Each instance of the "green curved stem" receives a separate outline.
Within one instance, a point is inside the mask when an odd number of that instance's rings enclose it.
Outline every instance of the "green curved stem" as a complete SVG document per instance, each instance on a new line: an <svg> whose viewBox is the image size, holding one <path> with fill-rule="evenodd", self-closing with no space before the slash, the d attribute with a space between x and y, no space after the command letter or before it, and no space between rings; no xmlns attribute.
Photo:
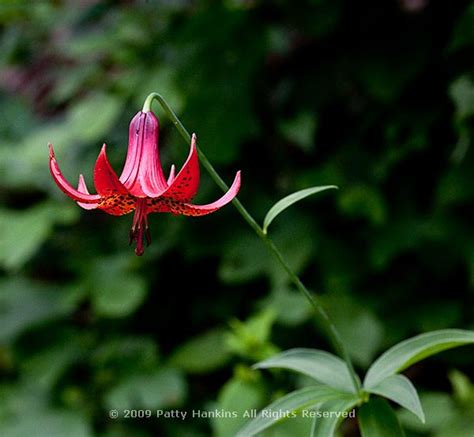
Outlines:
<svg viewBox="0 0 474 437"><path fill-rule="evenodd" d="M345 361L349 371L355 389L357 393L361 392L360 382L354 368L348 352L337 329L324 308L315 296L311 294L287 262L280 251L276 246L271 238L264 232L262 228L255 220L238 199L234 198L232 202L235 207L241 215L273 254L286 272L291 281L296 287L306 298L314 310L317 317L324 329L327 333L336 351ZM190 144L191 136L164 98L158 93L151 93L146 99L143 108L143 112L150 112L153 100L157 100L167 115L186 142ZM229 187L219 175L210 162L198 146L198 155L203 166L217 185L224 191L228 191Z"/></svg>

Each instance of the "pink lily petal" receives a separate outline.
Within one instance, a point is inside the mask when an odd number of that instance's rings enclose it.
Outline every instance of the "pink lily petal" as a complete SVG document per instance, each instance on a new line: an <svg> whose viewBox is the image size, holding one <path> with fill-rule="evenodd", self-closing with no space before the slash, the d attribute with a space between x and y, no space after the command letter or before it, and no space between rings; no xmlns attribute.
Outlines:
<svg viewBox="0 0 474 437"><path fill-rule="evenodd" d="M235 198L240 188L241 180L240 171L238 171L231 187L220 199L212 203L204 205L197 205L177 202L173 199L161 198L161 201L165 204L169 211L177 215L194 216L203 216L214 212L230 202Z"/></svg>
<svg viewBox="0 0 474 437"><path fill-rule="evenodd" d="M78 191L84 194L90 194L87 188L84 178L82 174L80 174L79 178L78 187ZM79 206L83 208L83 209L90 210L95 209L97 208L99 203L98 202L94 203L89 203L77 202Z"/></svg>
<svg viewBox="0 0 474 437"><path fill-rule="evenodd" d="M100 195L93 195L87 194L77 190L65 179L60 170L55 157L54 150L52 144L49 144L49 156L50 158L49 165L52 176L59 188L69 197L76 201L87 204L93 204L97 203L100 199Z"/></svg>
<svg viewBox="0 0 474 437"><path fill-rule="evenodd" d="M170 186L174 180L175 178L175 168L174 163L171 167L169 175L167 181L167 185Z"/></svg>
<svg viewBox="0 0 474 437"><path fill-rule="evenodd" d="M79 202L77 203L83 208L89 210L98 208L109 214L116 216L120 216L129 213L135 209L135 199L131 196L127 194L115 194L109 197L103 198L102 197L101 201L94 204L86 204ZM84 179L81 173L79 180L78 190L83 193L89 193Z"/></svg>
<svg viewBox="0 0 474 437"><path fill-rule="evenodd" d="M112 168L106 156L106 145L104 144L96 161L94 169L94 184L97 191L101 197L108 197L118 193L123 194L127 194L128 192L126 188L119 180L116 174Z"/></svg>
<svg viewBox="0 0 474 437"><path fill-rule="evenodd" d="M168 186L164 177L160 162L158 146L159 132L159 122L155 115L151 112L140 112L135 115L130 124L129 131L129 142L127 156L123 171L119 179L133 196L138 197L158 197Z"/></svg>
<svg viewBox="0 0 474 437"><path fill-rule="evenodd" d="M196 143L196 135L193 133L191 143L190 152L188 157L182 168L167 190L161 194L164 198L169 198L183 202L188 202L194 197L198 189L200 176L199 165Z"/></svg>
<svg viewBox="0 0 474 437"><path fill-rule="evenodd" d="M157 197L159 198L148 198L147 201L147 213L154 213L171 212L171 211L167 204L164 203L162 197Z"/></svg>

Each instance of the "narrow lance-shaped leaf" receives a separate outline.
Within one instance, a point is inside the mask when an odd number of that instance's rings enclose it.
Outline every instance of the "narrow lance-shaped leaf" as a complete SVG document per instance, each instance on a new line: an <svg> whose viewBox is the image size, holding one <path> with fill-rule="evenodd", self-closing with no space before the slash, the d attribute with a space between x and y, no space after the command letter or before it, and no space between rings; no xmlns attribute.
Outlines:
<svg viewBox="0 0 474 437"><path fill-rule="evenodd" d="M468 344L474 343L474 331L450 329L425 333L401 342L388 350L377 359L368 370L364 383L364 388L368 390L374 387L387 377L396 373L400 372L413 364L439 352L452 348Z"/></svg>
<svg viewBox="0 0 474 437"><path fill-rule="evenodd" d="M301 190L297 192L291 194L278 201L268 212L265 217L263 224L263 229L264 233L267 233L268 228L272 221L282 212L290 206L299 201L313 194L324 191L330 189L336 189L339 187L332 185L327 186L322 186L309 188Z"/></svg>
<svg viewBox="0 0 474 437"><path fill-rule="evenodd" d="M314 420L311 432L311 437L334 437L334 434L339 424L349 415L349 411L355 407L359 400L355 395L354 397L343 400L336 400L327 402L321 405L319 409L322 412L329 412L335 414L331 414L327 417L316 417Z"/></svg>
<svg viewBox="0 0 474 437"><path fill-rule="evenodd" d="M343 400L349 397L352 399L352 396L324 385L309 387L292 392L270 404L259 413L256 418L251 420L239 430L235 437L251 437L275 424L276 423L295 416L297 412L323 402L339 399Z"/></svg>
<svg viewBox="0 0 474 437"><path fill-rule="evenodd" d="M275 368L282 368L296 371L308 376L320 382L340 390L352 393L354 392L354 388L347 366L343 360L328 352L312 349L298 348L285 351L253 366L258 369Z"/></svg>
<svg viewBox="0 0 474 437"><path fill-rule="evenodd" d="M368 390L370 393L378 394L395 402L413 413L424 423L425 419L422 407L417 392L415 388L408 378L402 375L391 375L380 382L380 383Z"/></svg>
<svg viewBox="0 0 474 437"><path fill-rule="evenodd" d="M387 401L381 398L371 398L369 402L363 405L358 411L358 418L360 430L362 437L404 437L405 434L394 411Z"/></svg>

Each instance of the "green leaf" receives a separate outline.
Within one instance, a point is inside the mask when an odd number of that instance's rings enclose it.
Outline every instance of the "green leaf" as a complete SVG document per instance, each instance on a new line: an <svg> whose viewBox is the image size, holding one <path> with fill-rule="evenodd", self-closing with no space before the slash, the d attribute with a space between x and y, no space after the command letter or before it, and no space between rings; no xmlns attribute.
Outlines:
<svg viewBox="0 0 474 437"><path fill-rule="evenodd" d="M66 69L66 75L64 72L60 72L57 84L55 88L53 88L51 97L55 103L62 103L74 97L74 96L81 88L97 71L97 64L93 63L86 63L88 64L79 65L74 70Z"/></svg>
<svg viewBox="0 0 474 437"><path fill-rule="evenodd" d="M401 437L406 436L404 432L393 409L392 409L387 401L381 398L371 398L369 402L365 404L359 409L358 416L359 424L362 437Z"/></svg>
<svg viewBox="0 0 474 437"><path fill-rule="evenodd" d="M297 192L291 194L285 197L276 203L268 212L265 217L263 224L263 229L264 233L267 233L268 228L272 221L281 213L290 206L299 201L313 194L324 191L330 189L336 189L339 187L332 185L327 186L322 186L309 188L301 190Z"/></svg>
<svg viewBox="0 0 474 437"><path fill-rule="evenodd" d="M474 20L474 4L472 3L464 9L463 13L457 21L453 32L452 39L450 45L449 50L452 51L458 50L462 48L468 47L474 43L474 26L472 25Z"/></svg>
<svg viewBox="0 0 474 437"><path fill-rule="evenodd" d="M297 417L293 417L289 420L281 421L277 423L269 429L263 432L258 434L258 437L282 437L309 436L311 431L312 423L312 419L309 417L304 417L300 415L295 416Z"/></svg>
<svg viewBox="0 0 474 437"><path fill-rule="evenodd" d="M194 338L179 347L172 355L169 362L171 366L179 368L186 372L196 374L209 372L221 367L227 362L231 355L229 350L226 346L225 337L227 336L223 330L213 330Z"/></svg>
<svg viewBox="0 0 474 437"><path fill-rule="evenodd" d="M284 136L298 145L303 151L310 152L314 145L314 140L313 142L318 120L316 115L308 112L301 112L291 119L280 122L280 129Z"/></svg>
<svg viewBox="0 0 474 437"><path fill-rule="evenodd" d="M224 252L219 270L219 277L224 283L240 284L244 283L264 274L271 269L265 249L264 245L253 236L245 235L244 237L233 240L229 246Z"/></svg>
<svg viewBox="0 0 474 437"><path fill-rule="evenodd" d="M306 299L301 293L292 289L288 286L284 285L275 289L274 292L269 294L267 298L264 299L263 306L272 308L277 315L277 320L280 325L294 326L302 324L312 316L311 308Z"/></svg>
<svg viewBox="0 0 474 437"><path fill-rule="evenodd" d="M116 378L128 375L148 372L156 368L159 360L156 342L150 338L144 337L120 335L122 336L101 342L92 355L90 361L94 368L103 375L108 375L111 371Z"/></svg>
<svg viewBox="0 0 474 437"><path fill-rule="evenodd" d="M48 237L53 227L53 223L49 215L50 210L42 205L23 211L12 211L4 210L0 211L0 264L9 269L16 269L26 263L35 253ZM28 232L24 232L27 228Z"/></svg>
<svg viewBox="0 0 474 437"><path fill-rule="evenodd" d="M349 353L356 363L366 368L373 362L374 357L382 343L384 336L384 325L380 320L371 310L370 306L361 301L356 299L348 293L336 291L322 297L322 302L331 316L333 321L340 332L343 341L346 345ZM330 288L335 289L332 285Z"/></svg>
<svg viewBox="0 0 474 437"><path fill-rule="evenodd" d="M271 330L276 318L276 314L270 309L266 309L254 315L244 322L236 319L231 321L230 324L232 331L227 335L226 344L229 350L244 357L247 357L256 360L261 360L271 356L279 351L271 342L270 339Z"/></svg>
<svg viewBox="0 0 474 437"><path fill-rule="evenodd" d="M49 287L37 282L35 282L18 277L7 280L0 281L0 344L4 343L8 343L12 341L25 330L36 326L41 323L47 322L53 320L66 316L73 310L73 306L68 302L64 290L58 287Z"/></svg>
<svg viewBox="0 0 474 437"><path fill-rule="evenodd" d="M58 205L51 202L44 202L25 210L20 210L0 209L0 265L9 270L14 270L19 268L25 264L39 249L52 232L55 222L66 223L75 219L78 215L78 211L74 210L74 206L66 206L63 210L59 210Z"/></svg>
<svg viewBox="0 0 474 437"><path fill-rule="evenodd" d="M97 283L93 290L92 300L94 308L98 315L105 317L118 318L127 316L133 313L142 303L146 296L146 283L142 278L137 275L127 274L129 275L121 274L120 275L107 277L107 279Z"/></svg>
<svg viewBox="0 0 474 437"><path fill-rule="evenodd" d="M319 403L331 400L348 398L348 394L336 390L330 387L323 385L306 388L292 392L274 402L261 410L257 417L248 422L236 435L236 437L250 437L268 428L276 423L289 418L296 417L296 412L306 408L311 407Z"/></svg>
<svg viewBox="0 0 474 437"><path fill-rule="evenodd" d="M449 92L450 96L453 101L456 108L456 115L458 119L462 120L474 115L474 83L467 74L458 78L451 84L449 88Z"/></svg>
<svg viewBox="0 0 474 437"><path fill-rule="evenodd" d="M237 412L236 417L217 417L212 419L211 423L216 437L227 437L235 434L245 423L250 412L262 405L264 398L264 390L262 385L257 382L244 381L238 378L233 378L225 384L221 391L217 400L216 408L220 410Z"/></svg>
<svg viewBox="0 0 474 437"><path fill-rule="evenodd" d="M372 393L380 395L397 403L413 413L424 423L425 419L424 413L419 399L417 391L409 379L402 375L392 375L386 378L374 387L370 388L368 391Z"/></svg>
<svg viewBox="0 0 474 437"><path fill-rule="evenodd" d="M122 109L123 104L121 99L111 95L103 93L99 93L91 95L75 104L68 115L67 125L72 135L77 136L79 140L86 142L101 140L104 135L112 128Z"/></svg>
<svg viewBox="0 0 474 437"><path fill-rule="evenodd" d="M324 351L312 349L299 348L285 351L253 366L258 369L277 368L282 368L296 371L308 376L319 382L340 390L351 393L355 392L348 369L344 361L332 354Z"/></svg>
<svg viewBox="0 0 474 437"><path fill-rule="evenodd" d="M288 275L284 269L270 257L264 245L252 235L235 235L225 252L220 268L219 274L223 281L230 283L239 284L247 282L259 276L267 275L272 283L281 286L288 282ZM317 244L317 240L306 238L316 232L314 221L294 212L290 211L280 219L279 227L273 232L272 238L276 246L285 248L285 256L288 263L297 274L310 263Z"/></svg>
<svg viewBox="0 0 474 437"><path fill-rule="evenodd" d="M135 103L137 107L141 107L150 90L158 90L165 98L175 113L180 114L184 106L185 98L183 94L184 90L177 86L175 77L176 73L174 69L167 64L160 64L157 68L151 69L145 79L143 70L138 70L139 80L140 78L137 88L133 91L136 96ZM155 103L155 108L159 107L159 105ZM163 120L164 122L168 122L168 120Z"/></svg>
<svg viewBox="0 0 474 437"><path fill-rule="evenodd" d="M474 343L474 331L450 329L448 330L441 330L423 334L404 341L396 345L381 355L372 365L368 371L364 381L364 388L370 389L376 386L384 379L389 376L402 371L413 364L439 352L456 347Z"/></svg>
<svg viewBox="0 0 474 437"><path fill-rule="evenodd" d="M474 411L472 401L467 402L457 399L448 393L442 392L421 393L420 399L426 414L426 424L422 424L412 414L405 410L400 411L398 416L403 426L413 432L413 435L426 435L438 437L446 437L472 435L469 431L474 430Z"/></svg>
<svg viewBox="0 0 474 437"><path fill-rule="evenodd" d="M329 417L317 417L314 419L311 437L333 437L338 426L344 419L344 413L347 413L356 406L359 400L356 396L355 398L344 400L337 400L326 402L320 406L320 411L339 412L342 414L338 417L337 415L332 415Z"/></svg>
<svg viewBox="0 0 474 437"><path fill-rule="evenodd" d="M453 388L454 395L456 399L463 403L472 403L474 406L474 387L467 375L455 369L449 372L448 377L450 381Z"/></svg>
<svg viewBox="0 0 474 437"><path fill-rule="evenodd" d="M92 437L93 433L90 425L84 415L76 412L65 410L48 410L42 411L35 410L31 411L19 420L12 420L8 422L0 424L0 433L2 436L17 437L32 435L36 437L50 437L70 435L76 437Z"/></svg>
<svg viewBox="0 0 474 437"><path fill-rule="evenodd" d="M357 185L353 185L343 190L343 191L338 199L339 206L344 215L351 217L360 217L366 219L375 225L381 225L385 223L387 215L387 206L383 197L379 190L375 187L367 185L359 184Z"/></svg>
<svg viewBox="0 0 474 437"><path fill-rule="evenodd" d="M80 361L83 355L85 349L81 343L84 339L76 333L75 337L69 337L63 341L56 343L52 346L44 349L28 358L24 358L21 369L22 370L23 380L29 383L45 389L50 390L60 377L71 364Z"/></svg>
<svg viewBox="0 0 474 437"><path fill-rule="evenodd" d="M93 307L99 316L115 318L125 317L133 313L142 303L146 296L147 289L147 285L143 277L131 271L130 258L119 256L112 256L95 260L94 264L91 268L87 277L88 285L91 291Z"/></svg>
<svg viewBox="0 0 474 437"><path fill-rule="evenodd" d="M46 124L42 123L39 127L31 131L19 141L12 144L5 148L0 148L0 181L10 186L28 188L34 186L41 190L48 186L52 188L54 184L51 180L49 172L44 170L48 155L47 143L51 142L55 147L63 171L68 168L65 156L69 154L69 159L74 159L77 147L80 143L105 142L107 134L115 123L123 108L123 103L122 99L103 93L96 93L84 98L73 105L66 116ZM12 148L16 149L16 153L11 153ZM97 154L99 149L97 144Z"/></svg>
<svg viewBox="0 0 474 437"><path fill-rule="evenodd" d="M105 401L107 408L120 410L137 408L158 409L174 407L180 405L183 401L186 395L186 383L182 375L174 369L162 369L149 374L142 373L130 376L124 381L115 386L106 396Z"/></svg>

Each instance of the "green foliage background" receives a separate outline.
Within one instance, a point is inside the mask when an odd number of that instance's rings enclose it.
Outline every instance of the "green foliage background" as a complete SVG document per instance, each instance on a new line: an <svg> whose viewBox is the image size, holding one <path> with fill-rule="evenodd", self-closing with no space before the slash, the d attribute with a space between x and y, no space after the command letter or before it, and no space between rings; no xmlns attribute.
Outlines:
<svg viewBox="0 0 474 437"><path fill-rule="evenodd" d="M309 199L282 214L269 231L309 288L318 293L343 334L358 369L363 371L380 352L397 341L423 331L451 327L474 328L473 150L474 82L474 2L302 0L298 2L246 0L206 1L6 1L0 6L0 436L155 436L231 436L243 419L189 419L192 410L243 410L263 407L280 392L307 383L284 373L259 373L248 368L254 362L291 347L329 348L307 305L231 205L201 220L157 214L150 217L154 243L140 259L127 244L130 215L118 218L80 209L59 191L49 175L47 143L52 141L64 173L73 183L82 172L91 186L93 165L103 141L107 143L109 156L117 172L124 161L129 122L151 91L163 93L228 183L239 168L242 172L241 200L260 221L278 198L307 186L335 184L341 188ZM428 423L424 427L408 414L399 414L410 435L471 435L474 431L473 348L464 348L421 363L407 371L421 392ZM184 161L188 147L162 116L161 151L165 168ZM108 410L177 408L189 412L187 419L109 419ZM303 435L309 424L294 419L264 434L275 436ZM204 174L197 204L212 201L220 192ZM344 425L344 435L356 435L354 420Z"/></svg>

